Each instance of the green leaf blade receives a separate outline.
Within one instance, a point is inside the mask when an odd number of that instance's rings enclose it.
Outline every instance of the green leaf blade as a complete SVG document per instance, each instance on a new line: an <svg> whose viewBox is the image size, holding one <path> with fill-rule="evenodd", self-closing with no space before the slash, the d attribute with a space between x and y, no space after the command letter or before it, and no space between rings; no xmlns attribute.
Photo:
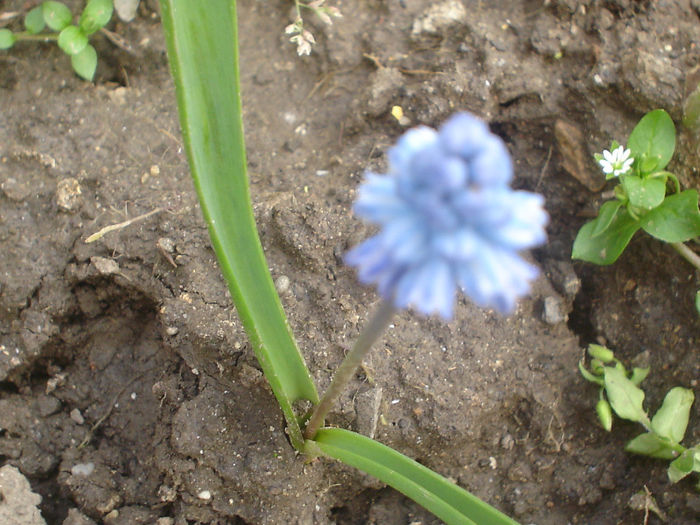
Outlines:
<svg viewBox="0 0 700 525"><path fill-rule="evenodd" d="M41 32L44 28L46 24L44 19L43 10L41 6L37 6L28 12L25 18L24 22L25 28L29 34L37 34Z"/></svg>
<svg viewBox="0 0 700 525"><path fill-rule="evenodd" d="M16 37L11 30L4 28L0 30L0 50L4 50L8 49L12 47L16 41Z"/></svg>
<svg viewBox="0 0 700 525"><path fill-rule="evenodd" d="M698 209L698 190L690 189L667 197L663 203L643 216L640 220L641 227L649 234L663 241L671 243L687 241L700 235L700 213Z"/></svg>
<svg viewBox="0 0 700 525"><path fill-rule="evenodd" d="M621 200L612 200L614 201L609 201L602 204L592 232L592 237L597 237L606 231L615 218L622 204Z"/></svg>
<svg viewBox="0 0 700 525"><path fill-rule="evenodd" d="M88 39L77 26L70 25L64 29L59 33L57 44L65 53L71 56L79 54L85 49L88 44Z"/></svg>
<svg viewBox="0 0 700 525"><path fill-rule="evenodd" d="M598 223L598 218L585 224L578 233L573 245L572 254L572 259L579 259L601 265L609 265L616 261L624 250L634 234L639 228L639 223L629 215L626 209L622 209L602 232L595 235L596 230L600 231L601 228Z"/></svg>
<svg viewBox="0 0 700 525"><path fill-rule="evenodd" d="M307 442L309 450L317 448L323 453L366 472L395 488L427 509L449 525L518 525L515 521L460 487L422 465L392 449L367 437L343 429L325 428L319 431L313 441Z"/></svg>
<svg viewBox="0 0 700 525"><path fill-rule="evenodd" d="M651 423L652 429L659 435L676 443L680 443L683 439L688 424L691 407L694 401L694 394L691 390L680 387L675 387L670 390L665 397L661 407L652 418Z"/></svg>
<svg viewBox="0 0 700 525"><path fill-rule="evenodd" d="M635 176L625 176L622 180L622 184L632 206L647 211L659 206L663 202L666 192L666 183L665 178L642 178Z"/></svg>
<svg viewBox="0 0 700 525"><path fill-rule="evenodd" d="M664 440L652 432L646 432L638 436L626 444L625 451L633 453L661 459L671 460L674 459L679 455L674 451L672 444Z"/></svg>
<svg viewBox="0 0 700 525"><path fill-rule="evenodd" d="M605 367L604 372L605 388L607 396L614 411L619 417L644 424L648 423L648 418L643 408L644 392L628 379L624 371L617 368L609 367Z"/></svg>
<svg viewBox="0 0 700 525"><path fill-rule="evenodd" d="M248 187L239 84L236 9L232 0L209 0L205 2L193 2L189 0L161 0L161 11L172 74L175 81L181 125L193 179L216 254L240 318L248 334L257 357L287 420L291 440L296 449L301 449L304 443L298 419L293 409L293 403L299 400L318 402L318 394L288 325L264 256L254 220Z"/></svg>
<svg viewBox="0 0 700 525"><path fill-rule="evenodd" d="M85 8L80 17L79 26L86 35L90 35L102 28L110 21L113 11L113 0L89 0Z"/></svg>
<svg viewBox="0 0 700 525"><path fill-rule="evenodd" d="M632 131L628 140L627 146L632 152L636 164L641 163L643 175L648 171L664 169L672 157L675 147L675 127L671 118L665 110L657 109L646 114Z"/></svg>
<svg viewBox="0 0 700 525"><path fill-rule="evenodd" d="M66 28L72 22L72 14L69 8L63 3L55 1L46 1L41 6L44 19L49 28L58 32Z"/></svg>
<svg viewBox="0 0 700 525"><path fill-rule="evenodd" d="M71 56L71 63L75 73L85 80L92 81L97 67L97 55L96 51L92 45L87 44L81 52Z"/></svg>

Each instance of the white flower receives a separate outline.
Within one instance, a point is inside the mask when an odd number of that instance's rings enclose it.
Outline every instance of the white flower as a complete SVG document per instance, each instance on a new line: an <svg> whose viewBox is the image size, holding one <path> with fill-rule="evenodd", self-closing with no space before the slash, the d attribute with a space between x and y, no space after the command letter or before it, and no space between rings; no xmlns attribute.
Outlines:
<svg viewBox="0 0 700 525"><path fill-rule="evenodd" d="M615 177L626 173L630 170L635 158L630 158L631 150L629 149L625 149L624 146L619 146L611 152L607 150L604 150L602 156L598 161L602 168L603 172L607 175Z"/></svg>

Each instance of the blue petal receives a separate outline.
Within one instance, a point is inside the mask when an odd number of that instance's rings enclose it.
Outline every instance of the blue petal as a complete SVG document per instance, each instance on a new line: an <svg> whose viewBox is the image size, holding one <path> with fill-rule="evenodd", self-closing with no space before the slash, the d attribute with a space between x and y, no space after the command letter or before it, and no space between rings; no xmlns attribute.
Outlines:
<svg viewBox="0 0 700 525"><path fill-rule="evenodd" d="M483 121L472 115L467 113L458 113L452 117L441 126L440 131L440 140L443 146L449 153L461 156L466 159L468 159L477 154L484 146L485 140L490 134L488 127Z"/></svg>
<svg viewBox="0 0 700 525"><path fill-rule="evenodd" d="M416 152L437 142L438 138L438 134L434 129L424 126L419 126L408 131L401 136L397 142L397 144L388 150L387 154L392 171L400 174L404 172L409 168L411 160Z"/></svg>
<svg viewBox="0 0 700 525"><path fill-rule="evenodd" d="M485 142L484 146L475 157L471 160L470 167L470 177L472 183L481 186L501 186L510 183L513 176L513 170L511 158L505 145L501 139L494 135L490 135Z"/></svg>

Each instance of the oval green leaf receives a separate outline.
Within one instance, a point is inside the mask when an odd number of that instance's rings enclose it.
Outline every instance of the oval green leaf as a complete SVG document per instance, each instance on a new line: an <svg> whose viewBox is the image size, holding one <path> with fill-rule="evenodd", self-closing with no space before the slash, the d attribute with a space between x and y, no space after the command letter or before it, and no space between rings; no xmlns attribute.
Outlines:
<svg viewBox="0 0 700 525"><path fill-rule="evenodd" d="M92 34L102 28L110 21L113 11L113 4L112 0L89 0L80 18L79 26L86 35Z"/></svg>
<svg viewBox="0 0 700 525"><path fill-rule="evenodd" d="M29 11L25 17L24 24L26 29L28 33L33 34L37 34L41 32L44 28L46 24L44 18L42 6L38 6L33 9Z"/></svg>
<svg viewBox="0 0 700 525"><path fill-rule="evenodd" d="M625 450L632 453L643 455L660 459L673 459L677 457L677 454L674 450L672 444L664 440L652 432L646 432L633 439L626 445Z"/></svg>
<svg viewBox="0 0 700 525"><path fill-rule="evenodd" d="M627 176L622 178L622 183L631 205L642 210L647 211L659 206L663 202L666 192L666 177L642 178L635 176Z"/></svg>
<svg viewBox="0 0 700 525"><path fill-rule="evenodd" d="M688 241L700 235L700 213L698 209L698 192L693 189L669 196L657 207L651 210L640 219L640 225L649 234L663 241L671 243Z"/></svg>
<svg viewBox="0 0 700 525"><path fill-rule="evenodd" d="M650 158L656 159L655 170L663 170L672 157L675 147L675 127L671 118L665 110L657 109L646 114L639 122L630 135L627 146L632 151L632 155L635 159ZM646 167L642 166L643 175Z"/></svg>
<svg viewBox="0 0 700 525"><path fill-rule="evenodd" d="M652 429L659 435L676 443L680 443L683 439L688 423L690 410L694 400L694 394L691 390L680 387L675 387L668 392L661 407L652 418L651 425Z"/></svg>
<svg viewBox="0 0 700 525"><path fill-rule="evenodd" d="M607 230L614 219L619 209L622 205L621 200L613 200L604 203L600 208L598 216L595 220L595 226L592 232L592 236L595 237L600 235Z"/></svg>
<svg viewBox="0 0 700 525"><path fill-rule="evenodd" d="M77 74L85 80L92 81L97 67L97 54L93 46L88 43L80 53L71 56L72 67Z"/></svg>
<svg viewBox="0 0 700 525"><path fill-rule="evenodd" d="M648 418L643 408L645 393L627 378L625 372L617 368L609 367L605 367L604 371L605 389L609 401L616 414L621 418L645 424L648 422Z"/></svg>
<svg viewBox="0 0 700 525"><path fill-rule="evenodd" d="M0 29L0 50L10 49L14 45L16 38L12 31L8 29Z"/></svg>
<svg viewBox="0 0 700 525"><path fill-rule="evenodd" d="M608 265L613 263L622 253L634 234L639 228L639 223L629 215L625 208L616 214L608 226L600 233L594 235L595 230L600 228L598 224L598 218L585 224L578 233L572 249L572 258L586 261L601 265Z"/></svg>
<svg viewBox="0 0 700 525"><path fill-rule="evenodd" d="M72 14L69 8L63 3L55 1L46 1L41 6L44 19L47 25L54 31L60 31L67 27L72 22Z"/></svg>
<svg viewBox="0 0 700 525"><path fill-rule="evenodd" d="M65 53L72 56L80 53L85 49L88 44L88 39L77 26L71 25L62 30L59 34L57 44Z"/></svg>

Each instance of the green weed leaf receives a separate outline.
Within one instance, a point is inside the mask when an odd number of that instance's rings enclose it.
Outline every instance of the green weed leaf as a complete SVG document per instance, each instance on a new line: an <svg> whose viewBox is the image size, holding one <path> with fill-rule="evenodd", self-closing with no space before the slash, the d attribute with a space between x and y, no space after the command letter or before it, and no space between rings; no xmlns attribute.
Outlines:
<svg viewBox="0 0 700 525"><path fill-rule="evenodd" d="M47 25L54 31L61 31L67 27L72 22L72 14L69 8L63 3L55 1L46 1L41 6L44 19Z"/></svg>
<svg viewBox="0 0 700 525"><path fill-rule="evenodd" d="M72 67L77 74L85 80L92 81L97 67L97 54L93 46L88 43L80 53L71 56Z"/></svg>
<svg viewBox="0 0 700 525"><path fill-rule="evenodd" d="M601 424L606 431L610 432L612 428L612 422L613 418L611 409L610 405L606 399L600 399L596 405L596 412L601 423Z"/></svg>
<svg viewBox="0 0 700 525"><path fill-rule="evenodd" d="M603 346L595 344L589 344L588 349L588 354L593 358L599 359L603 363L611 363L614 359L614 355L613 351Z"/></svg>
<svg viewBox="0 0 700 525"><path fill-rule="evenodd" d="M648 418L643 408L644 392L628 379L624 371L611 367L605 367L604 372L605 388L608 399L615 412L619 417L644 424L648 424Z"/></svg>
<svg viewBox="0 0 700 525"><path fill-rule="evenodd" d="M677 453L673 449L673 445L652 432L646 432L633 439L626 445L625 450L632 453L643 455L660 459L672 460L677 457Z"/></svg>
<svg viewBox="0 0 700 525"><path fill-rule="evenodd" d="M37 34L41 32L44 28L46 24L44 19L43 10L41 6L37 6L28 12L25 17L24 24L26 29L28 33L33 34Z"/></svg>
<svg viewBox="0 0 700 525"><path fill-rule="evenodd" d="M599 217L585 224L578 233L573 246L572 258L586 261L601 265L609 265L616 261L627 245L634 234L639 228L639 223L629 215L626 209L621 209L604 229L599 226ZM603 229L601 233L594 235L595 231Z"/></svg>
<svg viewBox="0 0 700 525"><path fill-rule="evenodd" d="M644 368L634 367L630 379L630 380L635 386L639 386L643 380L647 377L650 371L649 367Z"/></svg>
<svg viewBox="0 0 700 525"><path fill-rule="evenodd" d="M679 457L670 463L668 470L668 477L672 483L676 483L685 477L693 471L694 463L694 453L693 449L688 449L679 456Z"/></svg>
<svg viewBox="0 0 700 525"><path fill-rule="evenodd" d="M647 174L652 170L662 170L669 163L675 149L675 127L671 118L665 110L657 109L646 114L632 131L628 140L627 147L631 149L632 155L637 162L642 162L641 167L642 175ZM653 168L650 161L654 159Z"/></svg>
<svg viewBox="0 0 700 525"><path fill-rule="evenodd" d="M89 0L85 8L80 17L79 26L86 35L90 35L102 28L110 21L113 11L113 0Z"/></svg>
<svg viewBox="0 0 700 525"><path fill-rule="evenodd" d="M77 26L70 25L64 29L59 33L57 44L65 53L72 56L80 53L85 49L88 44L88 39Z"/></svg>
<svg viewBox="0 0 700 525"><path fill-rule="evenodd" d="M579 365L579 370L582 375L585 379L589 381L597 384L603 387L604 385L604 379L601 377L595 375L586 369L583 363L583 359L579 361L578 367Z"/></svg>
<svg viewBox="0 0 700 525"><path fill-rule="evenodd" d="M0 50L10 49L14 44L16 40L15 36L10 29L0 29Z"/></svg>
<svg viewBox="0 0 700 525"><path fill-rule="evenodd" d="M632 206L645 210L650 210L658 206L663 202L666 191L666 179L661 177L647 178L642 178L632 175L622 177L622 184Z"/></svg>
<svg viewBox="0 0 700 525"><path fill-rule="evenodd" d="M680 387L675 387L668 392L661 407L652 418L651 425L652 429L659 435L676 443L680 443L683 439L688 423L690 410L694 400L694 394L691 390Z"/></svg>
<svg viewBox="0 0 700 525"><path fill-rule="evenodd" d="M597 237L607 230L614 219L619 209L622 205L621 200L612 200L602 204L595 222L595 226L591 234L593 237Z"/></svg>
<svg viewBox="0 0 700 525"><path fill-rule="evenodd" d="M669 196L658 206L643 216L640 220L641 227L649 234L663 241L671 243L678 242L684 242L700 235L700 213L698 209L698 194L696 190L692 189Z"/></svg>
<svg viewBox="0 0 700 525"><path fill-rule="evenodd" d="M698 313L699 315L700 313L700 291L699 289L696 293L695 300L695 306Z"/></svg>

